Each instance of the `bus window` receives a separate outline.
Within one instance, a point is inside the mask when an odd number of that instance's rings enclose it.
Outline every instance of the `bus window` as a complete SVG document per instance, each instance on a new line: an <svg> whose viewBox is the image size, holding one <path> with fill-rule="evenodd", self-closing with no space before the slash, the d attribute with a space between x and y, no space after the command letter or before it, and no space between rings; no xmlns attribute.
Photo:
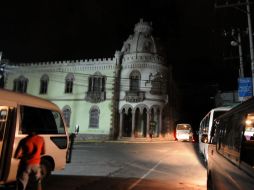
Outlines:
<svg viewBox="0 0 254 190"><path fill-rule="evenodd" d="M253 167L254 165L254 113L249 113L251 114L247 114L247 116L245 120L245 124L243 137L242 144L241 156L241 160L250 165Z"/></svg>
<svg viewBox="0 0 254 190"><path fill-rule="evenodd" d="M254 114L248 114L246 119L245 122L245 126L244 137L247 138L245 139L249 141L250 140L254 140L253 137L254 139Z"/></svg>

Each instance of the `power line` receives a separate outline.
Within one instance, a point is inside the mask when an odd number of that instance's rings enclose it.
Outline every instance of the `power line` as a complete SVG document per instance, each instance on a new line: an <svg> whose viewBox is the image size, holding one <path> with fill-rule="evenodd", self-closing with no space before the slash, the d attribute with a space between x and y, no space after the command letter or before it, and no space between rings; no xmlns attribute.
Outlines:
<svg viewBox="0 0 254 190"><path fill-rule="evenodd" d="M88 82L87 78L85 79L78 78L80 79L78 81L74 79L73 84L74 84L78 86L88 87ZM119 86L122 88L130 88L130 85L122 84L125 82L129 82L130 80L130 78L120 78L121 81L125 81ZM72 72L74 74L85 76L97 76L95 75L88 74L82 73L78 73ZM60 83L65 84L65 81L54 79L53 80L52 77L48 80L50 81L54 81ZM115 79L115 80L119 78L117 77L109 76L105 75L101 75L108 78ZM146 86L142 86L141 89L149 89L152 87ZM138 80L141 82L147 82L151 83L153 81L145 80ZM69 74L70 72L58 71L54 73L64 73ZM106 84L110 85L114 85L113 79L111 83L111 81L106 83ZM162 83L166 85L168 80L163 79ZM154 85L154 89L160 89L155 86ZM113 88L106 88L109 90L113 90ZM36 75L36 73L32 73L32 75ZM38 76L34 76L34 78L38 78ZM8 73L13 73L13 71L12 71ZM60 78L60 75L59 76Z"/></svg>
<svg viewBox="0 0 254 190"><path fill-rule="evenodd" d="M88 82L88 80L79 78L78 82L77 80L74 80L72 85L79 86L87 88L89 87ZM57 80L58 75L55 79L51 77L49 78L49 82L51 81L56 82L61 84L65 84L65 81L58 79ZM121 83L120 88L127 89L131 88L130 87L130 85ZM144 86L140 87L140 91L141 90L151 89L151 86ZM29 75L31 76L31 75L35 78L39 78L38 77L35 72ZM107 81L106 86L110 85L114 85L114 84L113 80L112 82L108 82ZM86 76L92 76L94 75L79 73L75 73L78 74ZM161 89L161 87L153 86L152 87L154 90L159 89L157 90ZM115 90L112 88L104 88L107 90ZM128 81L131 79L125 78L123 79L125 80L129 83ZM139 80L142 82L147 82L147 80ZM162 87L164 83L165 87L167 83L164 81L162 85ZM68 74L68 72L57 72L60 73L64 73ZM15 73L13 72L8 72L11 73ZM110 77L113 78L117 78L115 77Z"/></svg>
<svg viewBox="0 0 254 190"><path fill-rule="evenodd" d="M61 71L57 71L53 73L65 73L67 74L71 73L76 75L89 76L87 77L92 76L99 76L101 75L91 74L84 73L74 72L69 72ZM118 80L118 77L107 75L102 75L100 76L104 76L108 78L116 79L117 78ZM126 78L122 77L119 79L124 80L130 80L130 78ZM9 71L8 70L7 68L5 71L10 72L13 72L13 70L9 70ZM168 80L167 78L163 78L163 80L167 82ZM140 81L146 81L148 80L140 79ZM162 75L166 75L166 71L165 73Z"/></svg>

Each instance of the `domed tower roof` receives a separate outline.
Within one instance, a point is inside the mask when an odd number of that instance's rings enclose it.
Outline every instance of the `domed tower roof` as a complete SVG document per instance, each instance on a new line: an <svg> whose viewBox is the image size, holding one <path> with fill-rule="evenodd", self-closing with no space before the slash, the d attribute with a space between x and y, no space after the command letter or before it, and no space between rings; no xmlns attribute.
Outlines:
<svg viewBox="0 0 254 190"><path fill-rule="evenodd" d="M144 22L142 18L140 21L140 22L135 25L134 30L134 34L129 36L129 38L125 41L121 51L123 54L136 53L145 53L160 54L164 53L162 51L162 47L159 43L158 39L155 39L152 35L153 28L152 27L152 23Z"/></svg>

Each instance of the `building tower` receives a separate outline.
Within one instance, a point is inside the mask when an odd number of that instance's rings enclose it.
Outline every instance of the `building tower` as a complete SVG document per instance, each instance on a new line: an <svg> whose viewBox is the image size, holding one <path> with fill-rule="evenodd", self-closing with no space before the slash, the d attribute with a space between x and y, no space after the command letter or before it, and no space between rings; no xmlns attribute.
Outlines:
<svg viewBox="0 0 254 190"><path fill-rule="evenodd" d="M165 133L164 118L167 113L165 113L166 107L168 100L167 90L168 78L168 69L162 47L158 39L154 38L152 35L153 28L151 23L145 22L141 19L140 22L135 25L134 30L134 34L129 36L129 37L124 43L121 52L121 67L119 93L119 131L118 136L119 138L126 137L136 138L141 137L148 137L148 133L152 128L154 137L160 137Z"/></svg>

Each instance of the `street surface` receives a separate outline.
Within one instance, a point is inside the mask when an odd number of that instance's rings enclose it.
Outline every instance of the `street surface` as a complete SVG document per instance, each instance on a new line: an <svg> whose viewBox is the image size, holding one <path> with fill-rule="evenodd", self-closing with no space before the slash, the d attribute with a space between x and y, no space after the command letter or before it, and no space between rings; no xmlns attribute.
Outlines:
<svg viewBox="0 0 254 190"><path fill-rule="evenodd" d="M65 189L70 190L155 190L176 190L180 189L189 190L206 190L206 170L198 153L197 148L197 144L186 142L167 142L135 143L122 143L117 142L113 143L79 143L75 144L71 163L66 166L65 170L58 172L54 172L43 184L44 190L61 190Z"/></svg>

